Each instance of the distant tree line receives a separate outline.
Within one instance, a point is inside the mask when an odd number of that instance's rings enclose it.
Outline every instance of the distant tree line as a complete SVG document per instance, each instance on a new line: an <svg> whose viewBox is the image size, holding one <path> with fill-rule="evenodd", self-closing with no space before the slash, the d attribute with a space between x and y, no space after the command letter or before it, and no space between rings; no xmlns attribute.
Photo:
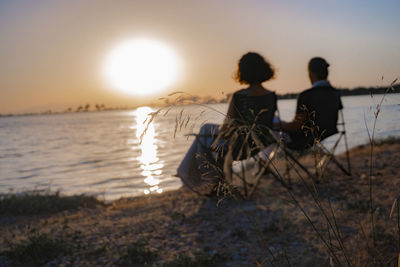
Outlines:
<svg viewBox="0 0 400 267"><path fill-rule="evenodd" d="M184 95L186 96L180 96L173 101L168 98L163 98L165 102L161 104L162 106L175 105L181 105L197 103L198 104L203 104L224 103L228 102L232 94L228 92L224 98L218 100L210 96L204 97ZM339 90L342 96L363 95L371 95L387 93L400 93L400 83L394 85L391 87L358 87L353 89L339 88ZM84 105L79 105L76 109L71 107L67 108L64 112L55 112L51 110L47 110L40 113L32 113L18 114L21 115L52 114L65 113L80 112L99 111L118 110L122 110L133 109L137 107L107 107L103 104L95 104L91 110L91 104L86 104ZM277 94L278 99L296 99L299 93L288 93L286 94ZM0 114L0 117L12 116L17 114ZM158 104L150 104L150 106L161 106Z"/></svg>
<svg viewBox="0 0 400 267"><path fill-rule="evenodd" d="M82 105L78 106L75 110L73 108L69 107L66 111L67 112L86 112L90 111L91 104L86 104L86 105ZM100 104L95 104L95 107L97 111L104 110L106 109L104 104L98 105Z"/></svg>
<svg viewBox="0 0 400 267"><path fill-rule="evenodd" d="M65 113L80 112L99 111L118 110L132 109L136 107L125 107L127 106L121 107L106 107L106 105L104 104L97 104L93 105L93 108L90 104L86 104L84 105L80 105L76 108L69 107L64 111Z"/></svg>
<svg viewBox="0 0 400 267"><path fill-rule="evenodd" d="M369 88L362 87L358 87L350 90L348 89L340 89L341 93L341 95L345 96L356 95L375 94L384 94L385 92L390 93L399 93L400 91L400 84L396 84L395 86L394 84L392 89L389 87L367 87Z"/></svg>
<svg viewBox="0 0 400 267"><path fill-rule="evenodd" d="M389 93L400 93L400 84L395 84L397 85L393 85L393 88L387 86L385 87L359 87L352 89L342 88L338 88L342 96L363 95L371 95ZM288 93L281 95L277 95L278 99L292 99L297 98L297 97L299 93Z"/></svg>

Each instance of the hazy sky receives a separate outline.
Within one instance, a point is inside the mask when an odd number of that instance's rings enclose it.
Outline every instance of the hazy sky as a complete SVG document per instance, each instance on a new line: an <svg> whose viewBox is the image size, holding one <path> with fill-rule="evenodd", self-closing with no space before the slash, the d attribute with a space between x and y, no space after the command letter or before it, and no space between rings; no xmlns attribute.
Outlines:
<svg viewBox="0 0 400 267"><path fill-rule="evenodd" d="M306 0L300 1L290 0L204 0L200 1L178 0L141 1L103 0L29 0L25 1L11 0L0 0L0 113L38 111L49 108L60 110L82 104L104 103L109 106L124 105L131 106L152 101L173 91L179 90L194 94L221 97L222 92L229 93L240 88L232 79L238 59L248 51L256 51L265 56L277 69L276 79L264 85L278 93L297 92L309 87L306 69L307 61L314 56L323 56L330 64L330 79L335 86L350 88L361 86L373 86L386 85L400 75L400 0L362 0ZM125 40L133 39L138 37L151 38L167 44L181 56L184 66L182 76L175 84L160 94L146 98L123 95L109 88L102 72L105 57L113 47Z"/></svg>

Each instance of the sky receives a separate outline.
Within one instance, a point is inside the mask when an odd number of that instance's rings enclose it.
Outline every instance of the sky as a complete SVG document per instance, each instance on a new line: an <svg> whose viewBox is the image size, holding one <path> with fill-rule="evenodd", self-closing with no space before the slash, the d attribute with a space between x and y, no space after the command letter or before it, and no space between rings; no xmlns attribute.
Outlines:
<svg viewBox="0 0 400 267"><path fill-rule="evenodd" d="M103 103L107 106L131 106L144 105L175 91L183 91L193 95L221 97L243 87L235 82L233 77L239 58L249 50L262 54L276 69L275 80L265 82L264 86L279 93L299 92L310 86L307 74L307 61L314 56L324 57L330 64L330 81L335 87L346 88L387 85L400 75L400 0L301 0L205 0L201 1L177 0L149 0L145 1L99 0L0 0L0 113L13 113L36 112L48 109L61 111L69 107L75 108L79 105ZM121 42L137 38L150 38L166 44L178 54L182 62L182 71L176 82L157 94L146 97L127 95L114 90L105 80L103 71L106 55Z"/></svg>

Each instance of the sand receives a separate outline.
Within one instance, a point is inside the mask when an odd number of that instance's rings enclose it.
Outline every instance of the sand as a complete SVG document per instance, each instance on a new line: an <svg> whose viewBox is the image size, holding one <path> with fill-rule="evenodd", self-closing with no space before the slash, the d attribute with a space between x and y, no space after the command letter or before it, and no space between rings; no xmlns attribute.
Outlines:
<svg viewBox="0 0 400 267"><path fill-rule="evenodd" d="M300 179L295 176L291 193L270 177L266 176L253 198L249 200L208 198L196 194L185 188L160 194L119 200L109 205L90 209L73 210L51 215L29 216L10 216L0 215L1 251L5 248L4 238L17 242L25 239L31 229L70 241L80 247L71 254L53 260L51 264L77 266L112 266L117 265L128 244L141 240L146 242L151 249L158 252L158 258L152 263L155 267L173 259L180 253L190 256L196 251L202 251L212 255L218 254L223 257L226 266L268 266L276 265L315 266L329 266L332 257L304 214L294 203L291 194L302 208L320 233L333 245L340 246L328 229L326 220ZM376 229L376 246L373 246L371 235L371 222L369 208L369 165L370 148L368 145L355 148L350 151L353 172L351 177L346 176L331 163L324 174L324 182L316 185L322 205L329 211L329 200L336 219L328 212L328 217L338 224L348 260L361 266L373 265L372 258L379 264L397 265L398 241L397 215L392 209L392 204L399 195L400 142L395 141L374 147L372 177L371 177L374 211L374 222ZM347 263L344 255L337 248L335 252L340 262ZM339 155L339 161L345 162L344 155ZM7 264L3 256L3 266ZM310 159L304 159L310 165Z"/></svg>

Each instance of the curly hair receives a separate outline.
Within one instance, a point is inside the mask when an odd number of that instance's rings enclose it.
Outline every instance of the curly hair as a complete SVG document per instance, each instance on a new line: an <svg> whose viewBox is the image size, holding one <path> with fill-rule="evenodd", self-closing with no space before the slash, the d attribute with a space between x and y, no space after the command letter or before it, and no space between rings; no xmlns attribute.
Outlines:
<svg viewBox="0 0 400 267"><path fill-rule="evenodd" d="M238 67L235 76L235 80L241 84L250 84L248 85L260 83L269 80L274 77L274 69L270 63L263 58L259 53L249 52L242 56L238 63Z"/></svg>

